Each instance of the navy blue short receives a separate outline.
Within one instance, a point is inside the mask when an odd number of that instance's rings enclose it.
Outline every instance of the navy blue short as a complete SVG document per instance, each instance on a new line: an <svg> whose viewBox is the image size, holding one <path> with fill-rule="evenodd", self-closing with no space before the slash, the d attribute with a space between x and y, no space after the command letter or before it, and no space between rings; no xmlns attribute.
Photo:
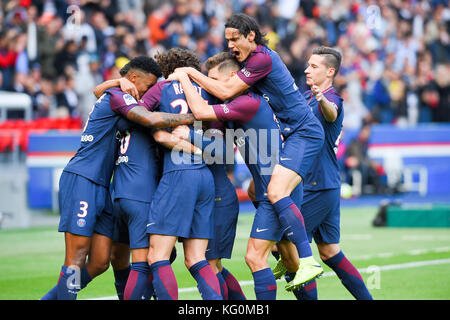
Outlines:
<svg viewBox="0 0 450 320"><path fill-rule="evenodd" d="M231 258L236 232L239 210L239 204L235 191L231 203L225 199L216 199L214 209L214 238L209 240L206 252L206 259L208 260L225 258L230 259ZM229 204L223 206L222 201Z"/></svg>
<svg viewBox="0 0 450 320"><path fill-rule="evenodd" d="M117 242L129 244L131 249L149 248L149 239L146 233L146 227L151 203L127 199L124 198L114 199L114 229L113 240Z"/></svg>
<svg viewBox="0 0 450 320"><path fill-rule="evenodd" d="M279 241L283 234L283 229L278 218L278 216L269 200L263 200L258 202L258 207L256 211L250 235L250 237L257 239L267 240L274 241Z"/></svg>
<svg viewBox="0 0 450 320"><path fill-rule="evenodd" d="M321 150L324 142L324 138L323 127L317 118L312 114L308 120L308 124L304 127L299 128L289 135L282 145L282 149L280 153L280 160L279 164L298 173L303 179L309 171Z"/></svg>
<svg viewBox="0 0 450 320"><path fill-rule="evenodd" d="M147 234L153 234L170 235L185 238L211 239L214 235L214 218L213 214L214 202L214 181L210 170L206 166L199 169L192 169L173 171L163 174L152 201L149 218L147 225Z"/></svg>
<svg viewBox="0 0 450 320"><path fill-rule="evenodd" d="M340 237L340 188L331 189L318 191L304 191L303 202L301 208L301 212L303 216L306 230L309 241L311 242L313 237L316 243L339 243Z"/></svg>
<svg viewBox="0 0 450 320"><path fill-rule="evenodd" d="M58 232L69 232L73 234L89 237L95 232L106 236L112 239L112 235L114 226L112 213L113 213L111 197L108 189L103 186L97 184L82 176L69 172L63 171L59 183L59 195L60 219Z"/></svg>

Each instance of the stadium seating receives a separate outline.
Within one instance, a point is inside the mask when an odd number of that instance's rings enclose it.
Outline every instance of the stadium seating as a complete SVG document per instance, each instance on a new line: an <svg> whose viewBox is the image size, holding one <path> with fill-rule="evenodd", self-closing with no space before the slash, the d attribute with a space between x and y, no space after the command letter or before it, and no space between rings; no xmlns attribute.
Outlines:
<svg viewBox="0 0 450 320"><path fill-rule="evenodd" d="M80 118L76 117L68 117L66 118L41 118L27 121L22 119L11 120L11 119L0 122L0 153L8 152L12 152L19 148L22 152L27 152L28 148L28 138L31 131L39 131L41 132L49 130L80 130L82 127L82 122Z"/></svg>

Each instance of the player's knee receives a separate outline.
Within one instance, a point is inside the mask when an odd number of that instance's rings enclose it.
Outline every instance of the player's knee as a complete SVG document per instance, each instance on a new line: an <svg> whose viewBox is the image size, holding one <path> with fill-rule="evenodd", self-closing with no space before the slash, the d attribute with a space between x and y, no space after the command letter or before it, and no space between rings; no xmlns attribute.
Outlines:
<svg viewBox="0 0 450 320"><path fill-rule="evenodd" d="M259 270L263 267L262 264L262 259L254 252L248 251L245 256L245 261L247 265L250 269L253 272L257 270Z"/></svg>
<svg viewBox="0 0 450 320"><path fill-rule="evenodd" d="M191 255L185 255L185 259L184 262L187 269L191 268L194 265L199 262L206 259L205 258L203 255L200 254L194 255L189 254Z"/></svg>
<svg viewBox="0 0 450 320"><path fill-rule="evenodd" d="M103 273L107 270L108 270L110 264L108 259L108 261L103 261L96 264L96 270L98 275Z"/></svg>
<svg viewBox="0 0 450 320"><path fill-rule="evenodd" d="M86 267L87 270L92 279L98 276L106 271L109 267L109 260L105 261L89 261Z"/></svg>
<svg viewBox="0 0 450 320"><path fill-rule="evenodd" d="M340 249L338 245L336 244L318 244L318 249L321 260L324 261L329 259L339 253Z"/></svg>
<svg viewBox="0 0 450 320"><path fill-rule="evenodd" d="M155 254L154 249L150 248L147 256L147 261L149 265L150 265L158 261L157 256Z"/></svg>
<svg viewBox="0 0 450 320"><path fill-rule="evenodd" d="M269 183L269 185L267 189L267 194L269 201L273 204L284 198L284 195L282 191L273 184Z"/></svg>

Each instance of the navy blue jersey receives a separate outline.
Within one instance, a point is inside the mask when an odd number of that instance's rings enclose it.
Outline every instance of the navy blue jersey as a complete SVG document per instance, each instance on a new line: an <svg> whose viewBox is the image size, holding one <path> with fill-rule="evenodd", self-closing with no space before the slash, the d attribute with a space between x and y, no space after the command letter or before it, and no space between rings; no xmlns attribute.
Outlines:
<svg viewBox="0 0 450 320"><path fill-rule="evenodd" d="M74 156L65 167L64 171L71 172L82 176L100 185L109 187L117 152L116 134L117 130L117 124L122 115L125 115L137 103L135 99L118 88L111 88L104 93L96 102L91 112L87 121L81 137L81 145Z"/></svg>
<svg viewBox="0 0 450 320"><path fill-rule="evenodd" d="M157 186L157 178L159 174L159 165L156 152L157 151L156 144L149 130L132 123L122 118L120 127L121 133L121 138L119 143L118 154L114 171L113 185L114 189L114 197L147 202L151 202L152 198Z"/></svg>
<svg viewBox="0 0 450 320"><path fill-rule="evenodd" d="M255 186L256 200L259 201L267 199L267 187L273 171L274 166L278 163L279 153L281 148L282 140L281 132L276 118L272 110L266 101L259 96L253 93L248 93L240 96L227 103L212 106L218 119L226 124L228 128L234 129L235 142L254 179ZM226 134L230 134L229 129Z"/></svg>
<svg viewBox="0 0 450 320"><path fill-rule="evenodd" d="M249 56L243 64L243 68L237 73L240 79L250 86L252 90L261 95L268 101L278 119L279 119L283 135L287 137L294 131L303 125L307 119L307 115L311 112L307 105L305 99L299 91L292 76L278 54L266 46L258 45L256 49Z"/></svg>
<svg viewBox="0 0 450 320"><path fill-rule="evenodd" d="M340 187L340 182L339 169L336 157L340 134L341 133L344 114L342 103L342 99L332 86L323 92L323 93L327 100L337 105L338 115L334 122L330 122L326 121L323 115L319 104L310 90L306 91L304 95L315 116L319 119L323 127L325 139L323 146L316 160L308 173L304 179L304 190L309 190L313 191L318 190L322 190L336 188Z"/></svg>
<svg viewBox="0 0 450 320"><path fill-rule="evenodd" d="M159 108L159 111L169 113L177 113L182 114L191 113L185 96L179 81L163 81L158 83L145 93L142 98L143 102L147 109L151 110L155 110ZM164 148L164 158L163 173L180 170L201 168L206 165L201 156L197 156L192 154L186 154L182 152L177 152ZM193 82L194 86L205 100L210 103L214 103L218 100L199 86ZM193 128L192 124L189 128Z"/></svg>

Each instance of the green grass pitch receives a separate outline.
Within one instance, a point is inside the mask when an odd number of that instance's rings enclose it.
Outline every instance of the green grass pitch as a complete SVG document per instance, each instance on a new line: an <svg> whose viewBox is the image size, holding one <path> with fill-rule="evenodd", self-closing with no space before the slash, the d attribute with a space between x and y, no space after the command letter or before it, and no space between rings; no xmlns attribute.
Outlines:
<svg viewBox="0 0 450 320"><path fill-rule="evenodd" d="M376 213L376 208L363 208L343 208L341 220L341 248L348 258L360 271L374 298L402 300L417 299L450 299L450 229L398 228L375 228L370 225ZM56 284L64 255L64 247L63 234L57 233L57 226L22 230L0 230L0 300L11 299L37 300ZM252 214L240 214L237 233L232 259L223 261L224 266L231 271L240 282L248 299L255 299L251 274L244 261L246 246L253 216ZM106 298L113 299L115 295L113 272L111 268L94 280L78 294L78 299ZM182 248L177 243L178 257L173 266L180 291L178 298L196 300L201 298L195 287L197 285L184 266ZM354 299L331 271L324 263L325 275L317 281L319 299ZM294 295L284 290L285 280L278 281L277 299L294 299ZM313 243L313 251L319 262L317 250ZM272 267L276 264L271 255L269 261Z"/></svg>

